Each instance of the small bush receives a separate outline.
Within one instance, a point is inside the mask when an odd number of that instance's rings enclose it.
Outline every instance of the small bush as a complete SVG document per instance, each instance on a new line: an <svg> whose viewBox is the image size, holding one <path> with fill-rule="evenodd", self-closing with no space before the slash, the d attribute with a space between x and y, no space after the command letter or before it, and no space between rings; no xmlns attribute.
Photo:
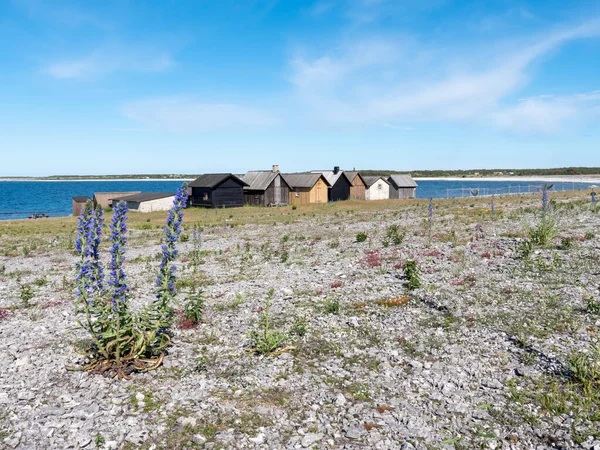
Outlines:
<svg viewBox="0 0 600 450"><path fill-rule="evenodd" d="M533 251L533 245L532 241L528 240L525 240L520 243L518 247L519 255L521 259L528 259L531 254Z"/></svg>
<svg viewBox="0 0 600 450"><path fill-rule="evenodd" d="M30 300L33 299L34 295L30 285L21 285L20 288L20 297L22 304L23 307L29 307L30 305Z"/></svg>
<svg viewBox="0 0 600 450"><path fill-rule="evenodd" d="M533 244L543 246L548 244L553 239L557 232L557 228L556 223L553 217L549 215L544 215L541 219L537 226L534 228L529 230L529 235L531 240Z"/></svg>
<svg viewBox="0 0 600 450"><path fill-rule="evenodd" d="M324 304L324 312L328 314L339 314L340 308L339 300L336 298L332 299L327 299Z"/></svg>
<svg viewBox="0 0 600 450"><path fill-rule="evenodd" d="M296 205L292 205L292 210L296 210L297 208L297 206Z"/></svg>
<svg viewBox="0 0 600 450"><path fill-rule="evenodd" d="M386 247L390 245L390 244L395 246L400 244L404 241L405 235L405 231L400 231L398 225L390 225L386 231L386 235L382 243Z"/></svg>
<svg viewBox="0 0 600 450"><path fill-rule="evenodd" d="M573 247L573 239L569 237L564 237L566 238L562 238L558 248L562 250L567 250Z"/></svg>
<svg viewBox="0 0 600 450"><path fill-rule="evenodd" d="M252 342L251 345L255 352L259 354L270 354L274 352L282 346L286 342L288 338L286 334L270 328L270 309L272 302L272 298L274 294L274 289L270 289L267 294L266 305L265 307L257 329L252 331L249 336Z"/></svg>
<svg viewBox="0 0 600 450"><path fill-rule="evenodd" d="M587 306L586 308L588 313L599 315L600 315L600 301L596 301L593 297L591 297L587 299Z"/></svg>
<svg viewBox="0 0 600 450"><path fill-rule="evenodd" d="M587 240L591 240L595 238L595 236L594 232L590 231L587 231L584 236L584 239Z"/></svg>
<svg viewBox="0 0 600 450"><path fill-rule="evenodd" d="M407 286L408 290L413 290L421 287L420 272L418 265L415 260L407 260L404 265L404 274L407 280Z"/></svg>
<svg viewBox="0 0 600 450"><path fill-rule="evenodd" d="M202 319L205 308L205 298L202 289L196 293L190 295L186 298L183 311L179 321L179 327L183 329L189 329L195 327Z"/></svg>
<svg viewBox="0 0 600 450"><path fill-rule="evenodd" d="M359 243L363 242L367 240L368 236L366 232L358 232L356 236L356 242Z"/></svg>

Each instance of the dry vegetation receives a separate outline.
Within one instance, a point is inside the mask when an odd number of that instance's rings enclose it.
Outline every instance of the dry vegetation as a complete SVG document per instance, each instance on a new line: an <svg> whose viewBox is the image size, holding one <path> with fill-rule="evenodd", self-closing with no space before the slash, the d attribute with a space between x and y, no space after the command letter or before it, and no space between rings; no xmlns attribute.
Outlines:
<svg viewBox="0 0 600 450"><path fill-rule="evenodd" d="M75 218L0 222L0 448L109 448L118 449L239 448L595 448L600 442L600 354L594 353L600 331L600 217L598 207L590 204L589 191L551 193L553 227L539 242L540 196L498 197L492 215L488 198L436 200L430 229L427 201L345 202L282 208L194 209L186 211L178 284L181 314L189 297L201 295L199 323L182 320L162 368L124 382L64 370L79 360L72 347L82 345L85 335L75 330L72 300ZM151 298L165 213L130 214L130 248L126 264L136 308ZM418 284L411 284L410 261L415 261ZM199 241L192 232L194 225L202 230Z"/></svg>

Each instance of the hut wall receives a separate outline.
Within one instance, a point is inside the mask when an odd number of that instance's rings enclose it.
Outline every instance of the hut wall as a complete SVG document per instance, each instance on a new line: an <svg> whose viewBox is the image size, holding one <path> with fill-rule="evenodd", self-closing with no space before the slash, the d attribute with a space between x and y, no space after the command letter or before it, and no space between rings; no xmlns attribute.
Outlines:
<svg viewBox="0 0 600 450"><path fill-rule="evenodd" d="M213 204L214 207L240 207L244 205L244 197L243 186L231 178L229 178L214 189L212 194Z"/></svg>
<svg viewBox="0 0 600 450"><path fill-rule="evenodd" d="M190 199L190 206L198 206L211 207L213 206L212 199L212 189L207 187L192 187L191 190L192 191Z"/></svg>
<svg viewBox="0 0 600 450"><path fill-rule="evenodd" d="M343 175L338 178L335 184L331 188L329 194L329 201L341 201L350 199L350 194L351 184L346 177Z"/></svg>
<svg viewBox="0 0 600 450"><path fill-rule="evenodd" d="M289 195L289 204L297 204L312 203L311 198L313 197L311 188L298 188L290 190ZM325 188L325 201L326 203L327 194L326 185Z"/></svg>
<svg viewBox="0 0 600 450"><path fill-rule="evenodd" d="M384 200L389 198L390 193L391 189L392 189L390 185L380 178L378 181L373 184L370 188L366 190L366 200Z"/></svg>
<svg viewBox="0 0 600 450"><path fill-rule="evenodd" d="M72 212L73 216L77 217L80 216L85 207L86 203L87 202L77 202L73 200L72 203Z"/></svg>
<svg viewBox="0 0 600 450"><path fill-rule="evenodd" d="M398 188L396 191L398 196L394 198L405 199L415 198L416 196L416 188L408 187L410 188Z"/></svg>
<svg viewBox="0 0 600 450"><path fill-rule="evenodd" d="M352 185L350 189L350 198L358 200L366 200L366 186L362 180L360 176L356 175L354 179Z"/></svg>
<svg viewBox="0 0 600 450"><path fill-rule="evenodd" d="M250 205L261 205L259 206L265 205L265 191L255 190L244 190L244 203Z"/></svg>
<svg viewBox="0 0 600 450"><path fill-rule="evenodd" d="M392 184L390 184L389 187L389 199L397 199L399 198L399 194L398 190L394 188Z"/></svg>
<svg viewBox="0 0 600 450"><path fill-rule="evenodd" d="M141 202L127 202L128 207L133 210L136 210L140 212L145 213L156 211L168 211L173 204L174 196L173 197L169 197Z"/></svg>
<svg viewBox="0 0 600 450"><path fill-rule="evenodd" d="M290 189L288 185L282 179L281 175L278 175L272 182L269 186L265 192L265 205L287 205L289 200Z"/></svg>
<svg viewBox="0 0 600 450"><path fill-rule="evenodd" d="M309 203L327 203L328 199L328 192L329 188L321 177L310 190Z"/></svg>

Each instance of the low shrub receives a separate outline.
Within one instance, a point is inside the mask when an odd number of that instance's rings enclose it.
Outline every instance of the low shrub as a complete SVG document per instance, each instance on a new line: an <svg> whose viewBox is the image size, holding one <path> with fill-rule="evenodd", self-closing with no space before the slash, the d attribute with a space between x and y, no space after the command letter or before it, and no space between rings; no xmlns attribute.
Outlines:
<svg viewBox="0 0 600 450"><path fill-rule="evenodd" d="M415 260L407 260L404 265L404 274L407 281L407 288L411 291L418 288L422 285L420 277L420 268Z"/></svg>
<svg viewBox="0 0 600 450"><path fill-rule="evenodd" d="M358 232L356 236L356 242L359 243L366 241L368 237L368 234L365 232Z"/></svg>

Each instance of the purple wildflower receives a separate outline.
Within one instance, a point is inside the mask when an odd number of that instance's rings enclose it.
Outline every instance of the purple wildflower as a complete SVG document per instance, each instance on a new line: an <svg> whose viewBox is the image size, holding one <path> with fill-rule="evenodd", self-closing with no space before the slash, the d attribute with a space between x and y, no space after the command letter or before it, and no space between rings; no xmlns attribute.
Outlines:
<svg viewBox="0 0 600 450"><path fill-rule="evenodd" d="M432 227L433 215L433 208L432 197L429 198L428 211L428 217L429 229L431 232Z"/></svg>
<svg viewBox="0 0 600 450"><path fill-rule="evenodd" d="M162 247L162 259L160 265L160 271L156 281L157 291L156 296L158 300L166 304L176 293L175 282L175 275L176 267L172 264L178 254L178 250L174 247L182 231L181 228L183 217L182 209L185 208L187 200L187 186L183 185L177 192L164 229L165 237Z"/></svg>
<svg viewBox="0 0 600 450"><path fill-rule="evenodd" d="M116 205L111 225L111 235L110 239L112 243L110 251L111 256L110 271L108 284L111 288L111 295L114 311L121 310L120 305L127 300L127 294L129 289L126 283L126 276L123 270L123 263L125 259L125 251L127 239L126 235L127 231L126 223L127 219L127 207L126 203L121 201Z"/></svg>

